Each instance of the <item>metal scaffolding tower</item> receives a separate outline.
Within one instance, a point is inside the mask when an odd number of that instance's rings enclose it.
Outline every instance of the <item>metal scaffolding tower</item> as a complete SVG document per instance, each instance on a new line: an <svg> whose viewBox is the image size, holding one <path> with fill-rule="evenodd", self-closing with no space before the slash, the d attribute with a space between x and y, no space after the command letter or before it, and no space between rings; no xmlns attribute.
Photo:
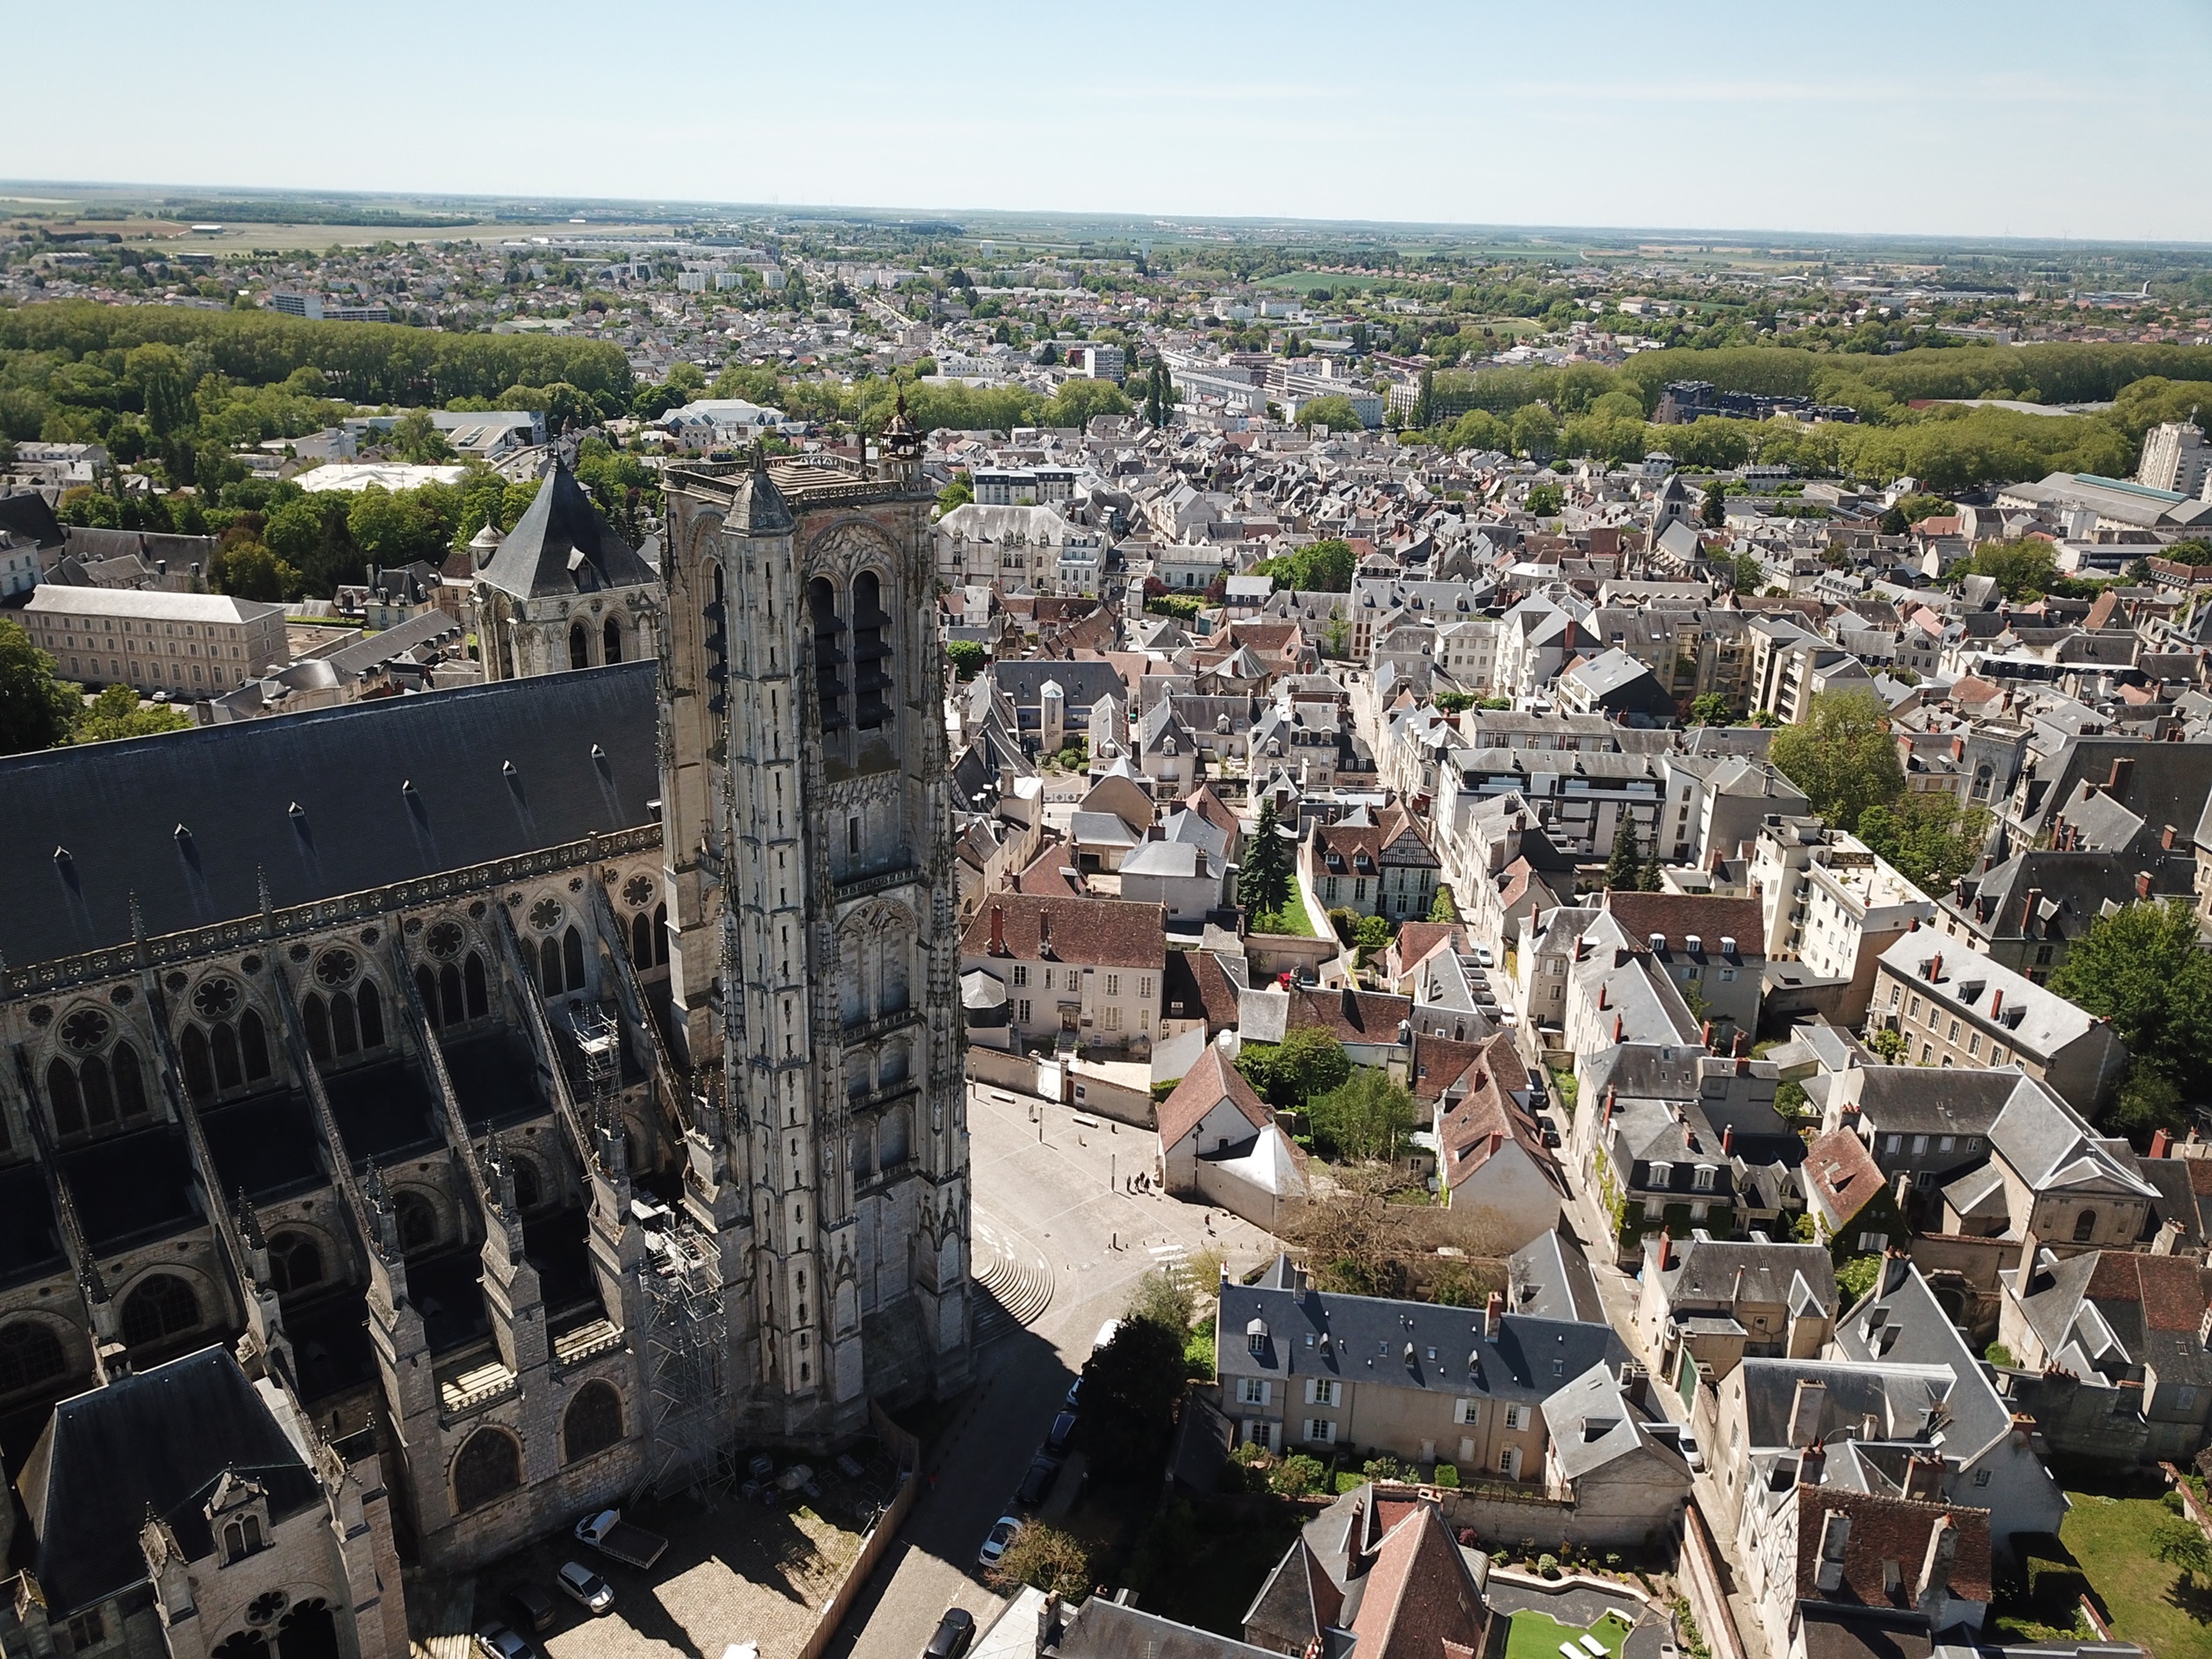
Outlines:
<svg viewBox="0 0 2212 1659"><path fill-rule="evenodd" d="M614 1021L596 1005L580 1008L571 1016L571 1026L580 1050L589 1090L592 1127L600 1130L614 1124L617 1115L615 1097L619 1084L620 1063L619 1033Z"/></svg>
<svg viewBox="0 0 2212 1659"><path fill-rule="evenodd" d="M690 1223L657 1210L660 1227L645 1234L643 1344L651 1419L648 1483L661 1494L695 1486L718 1473L721 1435L717 1402L722 1392L724 1344L723 1282L714 1239Z"/></svg>

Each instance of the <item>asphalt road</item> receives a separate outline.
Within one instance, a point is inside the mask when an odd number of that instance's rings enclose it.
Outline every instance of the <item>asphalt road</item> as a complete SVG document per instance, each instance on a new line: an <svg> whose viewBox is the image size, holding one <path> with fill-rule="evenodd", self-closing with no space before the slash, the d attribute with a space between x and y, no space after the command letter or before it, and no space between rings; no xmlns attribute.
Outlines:
<svg viewBox="0 0 2212 1659"><path fill-rule="evenodd" d="M947 1606L965 1606L987 1627L1003 1605L981 1582L975 1555L996 1519L1013 1511L1011 1497L1105 1320L1119 1314L1143 1273L1210 1247L1227 1247L1235 1272L1262 1258L1271 1247L1266 1234L1217 1209L1124 1190L1123 1178L1151 1167L1157 1143L1153 1134L1097 1119L1084 1123L1067 1107L972 1086L968 1108L977 1227L975 1273L987 1274L995 1248L1020 1267L1017 1302L1034 1301L1041 1271L1050 1274L1051 1300L1028 1326L995 1319L986 1328L1002 1331L978 1352L978 1382L925 1465L927 1485L895 1545L830 1652L830 1659L916 1659Z"/></svg>

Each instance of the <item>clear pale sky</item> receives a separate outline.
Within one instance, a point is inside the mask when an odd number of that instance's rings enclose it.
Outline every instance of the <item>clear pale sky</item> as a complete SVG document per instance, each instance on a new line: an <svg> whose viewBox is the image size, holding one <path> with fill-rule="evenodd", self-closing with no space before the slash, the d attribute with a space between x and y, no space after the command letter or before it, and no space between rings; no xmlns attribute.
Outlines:
<svg viewBox="0 0 2212 1659"><path fill-rule="evenodd" d="M1621 0L1242 5L1114 4L591 4L181 5L109 2L6 8L11 100L0 127L0 177L175 184L1231 216L2212 241L2212 1L1922 0L1820 7L1791 0Z"/></svg>

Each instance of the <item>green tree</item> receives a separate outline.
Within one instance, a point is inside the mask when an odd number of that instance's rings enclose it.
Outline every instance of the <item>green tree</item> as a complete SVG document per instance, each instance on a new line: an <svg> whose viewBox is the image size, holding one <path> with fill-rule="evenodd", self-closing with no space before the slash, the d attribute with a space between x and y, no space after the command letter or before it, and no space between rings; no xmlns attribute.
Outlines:
<svg viewBox="0 0 2212 1659"><path fill-rule="evenodd" d="M1275 801L1271 795L1263 797L1255 832L1246 848L1238 882L1238 901L1252 915L1275 912L1285 905L1291 889L1293 855L1290 842L1278 832Z"/></svg>
<svg viewBox="0 0 2212 1659"><path fill-rule="evenodd" d="M1184 1350L1187 1333L1147 1318L1123 1320L1111 1341L1091 1355L1083 1368L1083 1414L1093 1455L1092 1467L1106 1480L1140 1482L1152 1478L1160 1467L1186 1378Z"/></svg>
<svg viewBox="0 0 2212 1659"><path fill-rule="evenodd" d="M1706 528L1720 528L1726 522L1726 495L1720 485L1716 483L1706 489L1700 506L1700 521Z"/></svg>
<svg viewBox="0 0 2212 1659"><path fill-rule="evenodd" d="M987 651L980 643L965 640L956 640L948 643L945 649L946 657L955 671L959 681L963 683L973 680L984 666L987 660Z"/></svg>
<svg viewBox="0 0 2212 1659"><path fill-rule="evenodd" d="M2180 1569L2193 1587L2199 1577L2212 1577L2212 1543L2196 1522L2184 1516L2160 1519L2151 1529L2150 1542L2153 1557Z"/></svg>
<svg viewBox="0 0 2212 1659"><path fill-rule="evenodd" d="M2187 901L2133 903L2094 921L2051 976L2050 988L2094 1016L2108 1018L2131 1056L2129 1074L2113 1117L2126 1129L2146 1131L2161 1124L2177 1127L2181 1102L2202 1098L2212 1081L2212 957L2199 947L2195 916Z"/></svg>
<svg viewBox="0 0 2212 1659"><path fill-rule="evenodd" d="M1726 698L1716 693L1701 693L1692 700L1689 713L1690 722L1695 726L1726 725L1732 722L1733 713Z"/></svg>
<svg viewBox="0 0 2212 1659"><path fill-rule="evenodd" d="M1172 1268L1158 1268L1148 1270L1138 1282L1124 1308L1125 1319L1150 1321L1177 1332L1180 1338L1188 1335L1196 1310L1196 1299L1191 1286L1181 1273Z"/></svg>
<svg viewBox="0 0 2212 1659"><path fill-rule="evenodd" d="M1890 732L1887 707L1872 691L1853 689L1823 693L1813 699L1806 722L1778 730L1769 753L1773 765L1806 794L1813 810L1835 828L1855 832L1863 813L1870 807L1888 804L1904 792L1904 776Z"/></svg>
<svg viewBox="0 0 2212 1659"><path fill-rule="evenodd" d="M1022 1523L1000 1558L985 1574L993 1590L1009 1596L1028 1585L1070 1598L1081 1597L1093 1588L1089 1559L1082 1543L1069 1533L1033 1519Z"/></svg>
<svg viewBox="0 0 2212 1659"><path fill-rule="evenodd" d="M454 450L427 410L414 409L399 418L385 437L385 448L403 460L416 464L431 464L452 460Z"/></svg>
<svg viewBox="0 0 2212 1659"><path fill-rule="evenodd" d="M1908 534L1912 526L1900 506L1893 505L1881 515L1878 528L1880 534L1886 536L1900 536Z"/></svg>
<svg viewBox="0 0 2212 1659"><path fill-rule="evenodd" d="M1757 595L1767 585L1766 569L1763 561L1756 554L1748 552L1735 556L1728 561L1734 591L1740 595Z"/></svg>
<svg viewBox="0 0 2212 1659"><path fill-rule="evenodd" d="M1906 793L1886 804L1869 806L1861 815L1855 833L1875 852L1890 862L1914 885L1929 892L1940 892L1979 858L1989 830L1989 814L1984 808L1963 807L1955 796L1946 794Z"/></svg>
<svg viewBox="0 0 2212 1659"><path fill-rule="evenodd" d="M1268 1103L1283 1110L1300 1110L1316 1097L1342 1086L1350 1077L1352 1064L1341 1044L1318 1025L1302 1025L1288 1031L1282 1044L1246 1043L1240 1047L1236 1066Z"/></svg>
<svg viewBox="0 0 2212 1659"><path fill-rule="evenodd" d="M1451 923L1460 920L1451 889L1448 886L1440 885L1436 892L1428 920L1436 923Z"/></svg>
<svg viewBox="0 0 2212 1659"><path fill-rule="evenodd" d="M1903 1064L1908 1056L1909 1044L1901 1032L1885 1027L1873 1031L1868 1038L1868 1045L1887 1065Z"/></svg>
<svg viewBox="0 0 2212 1659"><path fill-rule="evenodd" d="M1560 433L1558 420L1544 404L1531 402L1515 410L1509 424L1511 442L1516 452L1538 460L1547 460L1556 451Z"/></svg>
<svg viewBox="0 0 2212 1659"><path fill-rule="evenodd" d="M1133 413L1133 406L1120 388L1109 380L1080 378L1064 382L1041 414L1041 423L1050 427L1083 428L1095 415L1126 415Z"/></svg>
<svg viewBox="0 0 2212 1659"><path fill-rule="evenodd" d="M1835 1276L1842 1306L1849 1307L1856 1304L1872 1289L1878 1277L1883 1258L1875 1253L1854 1257L1836 1271Z"/></svg>
<svg viewBox="0 0 2212 1659"><path fill-rule="evenodd" d="M82 690L75 684L56 679L54 659L32 644L27 630L14 618L0 616L0 755L50 748L66 742L83 715Z"/></svg>
<svg viewBox="0 0 2212 1659"><path fill-rule="evenodd" d="M1297 416L1297 424L1310 430L1317 426L1325 426L1332 434L1364 431L1364 423L1349 398L1339 395L1330 395L1315 399L1301 406Z"/></svg>
<svg viewBox="0 0 2212 1659"><path fill-rule="evenodd" d="M150 704L141 707L137 692L128 686L112 685L104 688L90 703L75 729L75 741L82 743L115 740L188 729L195 723L185 711L171 707Z"/></svg>
<svg viewBox="0 0 2212 1659"><path fill-rule="evenodd" d="M1641 885L1641 851L1633 815L1624 812L1620 817L1605 870L1605 884L1609 890L1640 891Z"/></svg>
<svg viewBox="0 0 2212 1659"><path fill-rule="evenodd" d="M2049 592L2057 576L2056 556L2050 543L2039 541L1988 542L1979 547L1962 571L1992 577L2007 600L2021 602L2038 598Z"/></svg>
<svg viewBox="0 0 2212 1659"><path fill-rule="evenodd" d="M1316 1138L1341 1157L1358 1161L1394 1159L1410 1132L1419 1124L1418 1113L1411 1095L1379 1067L1357 1067L1346 1081L1311 1102L1307 1112Z"/></svg>
<svg viewBox="0 0 2212 1659"><path fill-rule="evenodd" d="M1565 503L1564 492L1559 485L1540 483L1528 490L1524 504L1525 510L1532 516L1540 518L1558 516L1563 510Z"/></svg>
<svg viewBox="0 0 2212 1659"><path fill-rule="evenodd" d="M1289 1497L1304 1497L1319 1489L1326 1472L1323 1464L1309 1454L1295 1453L1285 1458L1269 1477L1269 1487L1279 1496Z"/></svg>
<svg viewBox="0 0 2212 1659"><path fill-rule="evenodd" d="M279 604L300 597L301 576L296 568L278 559L266 545L247 541L222 550L215 583L221 592L247 600Z"/></svg>
<svg viewBox="0 0 2212 1659"><path fill-rule="evenodd" d="M950 483L940 491L937 498L940 514L949 513L959 506L973 502L974 497L971 473L965 468L955 471Z"/></svg>

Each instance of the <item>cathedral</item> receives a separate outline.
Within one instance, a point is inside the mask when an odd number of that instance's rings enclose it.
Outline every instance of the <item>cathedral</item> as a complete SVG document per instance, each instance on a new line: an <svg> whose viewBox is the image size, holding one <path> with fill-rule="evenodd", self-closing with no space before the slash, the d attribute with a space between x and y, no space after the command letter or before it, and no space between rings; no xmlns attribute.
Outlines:
<svg viewBox="0 0 2212 1659"><path fill-rule="evenodd" d="M476 574L487 684L0 761L0 1454L22 1506L0 1505L0 1651L298 1658L405 1654L401 1557L442 1570L491 1559L599 1505L715 1476L743 1445L834 1446L867 1431L871 1407L952 1393L970 1380L969 1202L946 737L918 440L900 418L862 463L813 456L672 470L657 577L561 470Z"/></svg>

